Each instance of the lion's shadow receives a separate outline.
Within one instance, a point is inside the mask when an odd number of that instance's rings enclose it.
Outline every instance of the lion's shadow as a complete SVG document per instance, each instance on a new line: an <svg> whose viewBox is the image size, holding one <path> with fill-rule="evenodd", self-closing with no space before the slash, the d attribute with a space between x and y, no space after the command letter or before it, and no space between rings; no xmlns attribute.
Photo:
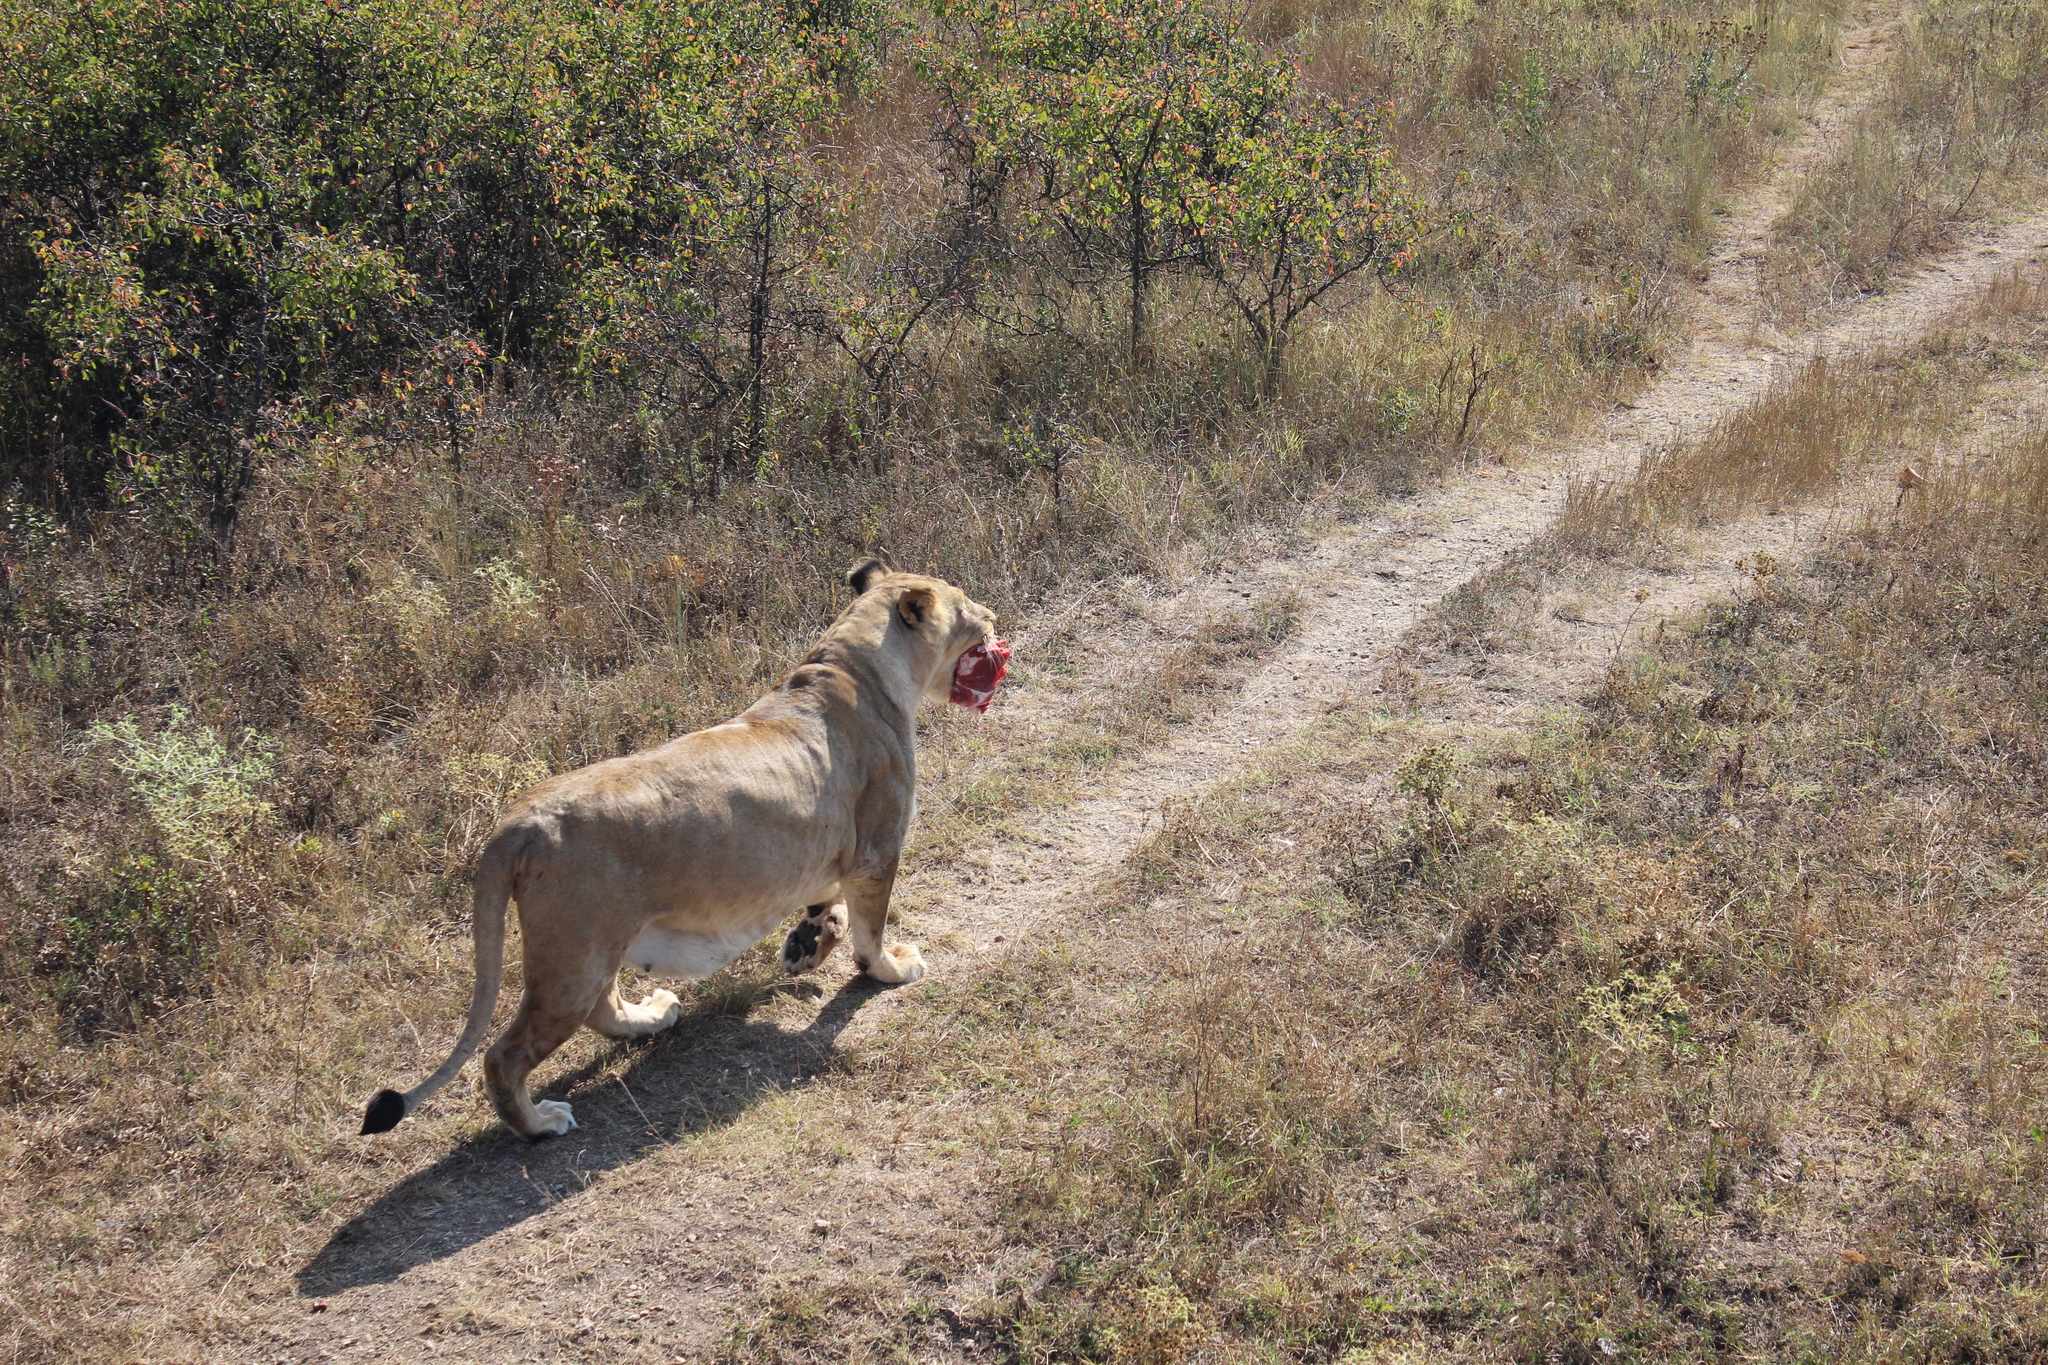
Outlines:
<svg viewBox="0 0 2048 1365"><path fill-rule="evenodd" d="M579 1193L595 1174L622 1166L682 1137L729 1125L760 1099L831 1070L837 1037L863 1005L884 988L858 976L842 986L804 1028L795 1031L744 1016L693 1015L645 1044L624 1044L636 1053L623 1073L573 1096L579 1129L534 1145L496 1125L460 1144L433 1165L402 1182L342 1226L295 1277L300 1296L316 1297L394 1279L410 1268L452 1255ZM618 1062L618 1052L611 1050L546 1087L547 1095L574 1093Z"/></svg>

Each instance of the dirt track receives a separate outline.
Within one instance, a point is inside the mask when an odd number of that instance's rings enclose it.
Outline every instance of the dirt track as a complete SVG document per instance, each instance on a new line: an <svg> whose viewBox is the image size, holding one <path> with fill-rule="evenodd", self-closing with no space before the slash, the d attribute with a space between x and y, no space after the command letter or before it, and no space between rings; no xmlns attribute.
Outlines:
<svg viewBox="0 0 2048 1365"><path fill-rule="evenodd" d="M885 993L851 982L840 960L815 990L782 993L746 1014L649 1047L617 1075L591 1066L551 1088L610 1078L576 1095L582 1131L532 1150L494 1133L470 1141L353 1217L299 1277L300 1297L284 1301L233 1350L249 1359L663 1359L715 1349L776 1284L897 1280L912 1256L958 1251L932 1292L949 1301L990 1282L1002 1258L975 1190L976 1157L950 1150L948 1114L884 1086L850 1100L844 1087L810 1084L887 1030L911 1030L946 998L921 988ZM1904 342L2013 267L2048 250L2048 212L1964 240L1909 280L1793 343L1757 325L1753 260L1808 169L1843 135L1886 55L1887 28L1848 35L1844 76L1766 179L1734 206L1695 306L1695 340L1650 389L1571 444L1514 467L1473 472L1299 552L1214 578L1144 612L1155 620L1194 619L1292 587L1301 594L1303 626L1206 719L1110 772L1097 793L1023 830L913 871L902 886L906 936L925 945L935 981L958 980L1031 929L1086 912L1092 890L1146 837L1168 802L1214 784L1340 705L1370 704L1406 634L1450 591L1543 531L1560 507L1568 475L1620 470L1646 448L1707 426L1757 396L1788 364ZM1799 527L1788 518L1732 530L1701 552L1695 572L1661 578L1650 601L1588 614L1580 648L1524 660L1480 680L1446 676L1432 696L1445 717L1487 724L1568 700L1626 627L1648 628L1724 592L1743 547L1789 548ZM816 1149L850 1131L861 1137L815 1189ZM935 1328L932 1359L966 1353ZM803 1177L777 1162L785 1152L806 1152ZM1120 647L1146 648L1142 625ZM1032 697L1009 699L1024 716Z"/></svg>

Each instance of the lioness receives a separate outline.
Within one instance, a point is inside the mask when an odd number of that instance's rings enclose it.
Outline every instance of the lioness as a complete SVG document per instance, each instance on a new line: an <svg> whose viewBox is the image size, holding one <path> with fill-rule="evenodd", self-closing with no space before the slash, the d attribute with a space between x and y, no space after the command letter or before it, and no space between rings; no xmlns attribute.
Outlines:
<svg viewBox="0 0 2048 1365"><path fill-rule="evenodd" d="M900 572L869 558L847 574L857 598L778 687L732 720L645 751L558 775L525 793L500 822L479 859L473 896L476 985L464 1032L443 1066L410 1092L380 1091L367 1106L362 1133L388 1131L454 1077L478 1048L489 1026L501 984L506 904L517 900L523 941L524 995L515 1019L484 1058L485 1087L503 1121L529 1139L561 1134L576 1126L569 1104L529 1098L528 1074L582 1025L611 1038L642 1037L672 1025L682 1012L676 995L659 989L637 1005L622 1001L616 979L622 966L684 978L713 974L759 940L796 907L808 907L782 948L781 963L792 975L812 970L849 934L859 969L883 983L912 983L925 972L916 946L884 943L889 900L915 798L914 709L923 697L957 695L972 671L988 686L962 699L985 706L1008 650L993 638L994 614L943 580Z"/></svg>

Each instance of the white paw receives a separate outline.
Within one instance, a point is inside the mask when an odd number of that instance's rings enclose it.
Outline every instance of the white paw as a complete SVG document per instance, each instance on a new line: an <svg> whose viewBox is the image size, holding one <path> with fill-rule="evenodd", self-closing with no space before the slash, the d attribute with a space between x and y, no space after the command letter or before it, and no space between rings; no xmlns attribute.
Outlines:
<svg viewBox="0 0 2048 1365"><path fill-rule="evenodd" d="M862 966L868 975L885 984L910 984L920 979L926 972L919 948L908 944L886 946L872 959L863 959Z"/></svg>
<svg viewBox="0 0 2048 1365"><path fill-rule="evenodd" d="M653 1027L657 1030L668 1028L679 1020L684 1010L678 996L669 990L659 989L649 994L642 1002L642 1006L655 1021Z"/></svg>
<svg viewBox="0 0 2048 1365"><path fill-rule="evenodd" d="M568 1103L560 1101L537 1101L534 1106L541 1118L541 1123L534 1136L539 1137L561 1135L578 1127L572 1108Z"/></svg>

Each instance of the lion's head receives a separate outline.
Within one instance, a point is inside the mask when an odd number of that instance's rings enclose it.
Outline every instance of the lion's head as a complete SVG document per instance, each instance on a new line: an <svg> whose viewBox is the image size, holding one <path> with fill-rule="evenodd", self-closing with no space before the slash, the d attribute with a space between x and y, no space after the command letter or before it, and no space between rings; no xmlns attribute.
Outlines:
<svg viewBox="0 0 2048 1365"><path fill-rule="evenodd" d="M954 671L963 654L995 636L995 613L944 580L897 570L878 558L866 558L850 568L846 578L857 597L845 616L887 616L887 629L902 632L910 646L922 695L945 701L951 691Z"/></svg>

